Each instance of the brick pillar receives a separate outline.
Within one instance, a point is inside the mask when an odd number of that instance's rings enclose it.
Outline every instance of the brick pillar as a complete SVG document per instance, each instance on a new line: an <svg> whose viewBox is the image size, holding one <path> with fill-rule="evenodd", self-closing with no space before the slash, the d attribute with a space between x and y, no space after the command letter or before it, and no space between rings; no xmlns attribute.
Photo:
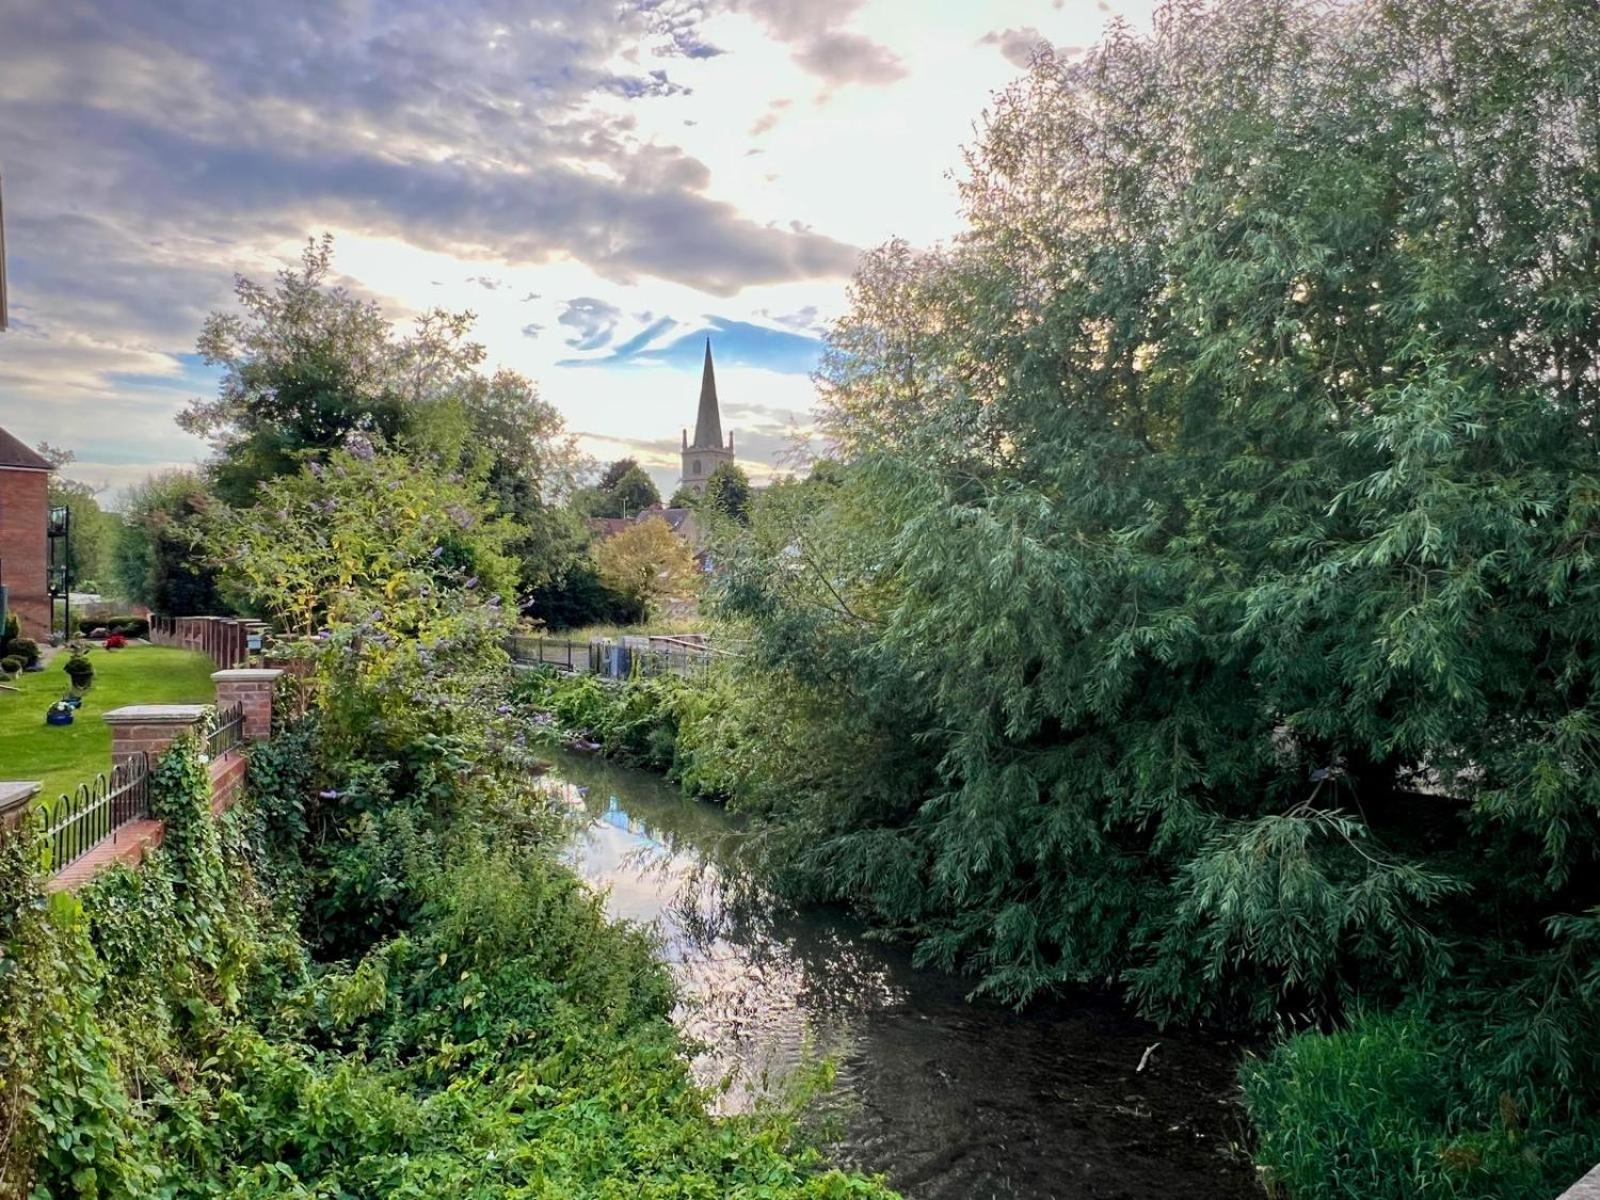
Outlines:
<svg viewBox="0 0 1600 1200"><path fill-rule="evenodd" d="M36 781L0 781L0 835L16 827L30 807L31 803L42 789L41 783Z"/></svg>
<svg viewBox="0 0 1600 1200"><path fill-rule="evenodd" d="M141 752L149 753L153 757L166 749L180 736L199 725L206 715L208 706L197 704L154 704L125 706L106 713L103 718L112 729L112 760L114 765Z"/></svg>
<svg viewBox="0 0 1600 1200"><path fill-rule="evenodd" d="M211 677L216 684L217 706L221 709L230 708L236 704L242 705L244 715L243 732L247 740L263 741L270 737L273 699L277 681L285 672L280 669L257 669L245 668L216 671Z"/></svg>

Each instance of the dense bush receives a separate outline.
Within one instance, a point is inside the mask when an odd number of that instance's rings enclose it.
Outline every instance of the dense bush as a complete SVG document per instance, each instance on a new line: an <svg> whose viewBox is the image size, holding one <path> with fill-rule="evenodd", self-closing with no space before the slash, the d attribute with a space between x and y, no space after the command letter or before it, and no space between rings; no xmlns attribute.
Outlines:
<svg viewBox="0 0 1600 1200"><path fill-rule="evenodd" d="M929 254L895 243L868 256L824 356L821 421L841 465L827 477L771 489L756 505L750 534L721 549L720 607L750 631L725 744L736 801L768 818L773 870L810 893L844 900L915 940L920 962L971 970L981 990L1018 1002L1058 988L1113 981L1153 1018L1337 1028L1348 1012L1430 1000L1476 1034L1451 1044L1467 1089L1491 1096L1454 1128L1433 1122L1396 1189L1428 1189L1430 1150L1487 1129L1556 1129L1599 1102L1600 1004L1588 983L1586 927L1600 910L1600 776L1597 772L1600 564L1594 557L1600 334L1593 214L1600 199L1600 25L1592 8L1556 0L1447 0L1425 4L1225 0L1164 5L1151 38L1118 29L1086 56L1042 56L995 104L968 162L966 232ZM1363 1194L1342 1172L1288 1171L1296 1198ZM1334 1066L1311 1038L1280 1062L1308 1091ZM1553 1194L1570 1159L1522 1144ZM1386 1041L1358 1060L1387 1104Z"/></svg>
<svg viewBox="0 0 1600 1200"><path fill-rule="evenodd" d="M1486 1096L1472 1073L1474 1029L1422 1011L1411 1010L1395 1015L1360 1015L1343 1032L1295 1036L1264 1059L1247 1061L1242 1073L1244 1100L1258 1137L1257 1156L1270 1182L1292 1197L1337 1197L1346 1200L1408 1200L1414 1196L1464 1200L1548 1200L1563 1184L1577 1179L1593 1166L1600 1124L1593 1115L1550 1111L1545 1104L1523 1109L1509 1092Z"/></svg>
<svg viewBox="0 0 1600 1200"><path fill-rule="evenodd" d="M149 633L149 622L147 618L131 615L112 615L108 616L90 617L78 619L77 626L82 636L87 636L98 629L105 629L113 633L121 633L130 638L146 638Z"/></svg>
<svg viewBox="0 0 1600 1200"><path fill-rule="evenodd" d="M25 666L32 666L38 663L40 655L40 650L37 642L31 639L19 637L11 640L5 648L5 653L10 656L15 656L22 659Z"/></svg>
<svg viewBox="0 0 1600 1200"><path fill-rule="evenodd" d="M563 675L551 669L523 673L516 689L518 700L531 712L548 716L560 736L597 742L608 757L669 775L695 795L721 797L726 776L718 773L719 753L704 752L705 728L724 708L727 700L717 676L690 681L670 674L613 681L590 674Z"/></svg>

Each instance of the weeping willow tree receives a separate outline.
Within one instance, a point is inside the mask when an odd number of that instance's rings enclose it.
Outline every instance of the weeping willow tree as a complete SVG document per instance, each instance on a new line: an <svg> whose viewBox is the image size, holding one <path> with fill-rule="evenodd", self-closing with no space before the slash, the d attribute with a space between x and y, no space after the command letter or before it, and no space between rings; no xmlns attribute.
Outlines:
<svg viewBox="0 0 1600 1200"><path fill-rule="evenodd" d="M841 467L799 499L769 496L725 578L723 607L750 623L761 684L760 720L787 727L750 771L746 802L766 812L784 871L916 937L924 961L975 971L981 989L1017 1002L1063 984L1116 981L1154 1016L1330 1021L1365 1004L1447 992L1492 1024L1493 1078L1525 1108L1533 1095L1596 1096L1598 973L1580 947L1600 929L1600 470L1600 9L1568 0L1440 0L1427 4L1236 0L1167 4L1147 37L1119 27L1083 58L1041 57L989 112L963 184L967 232L933 252L890 244L867 259L821 369L825 428Z"/></svg>

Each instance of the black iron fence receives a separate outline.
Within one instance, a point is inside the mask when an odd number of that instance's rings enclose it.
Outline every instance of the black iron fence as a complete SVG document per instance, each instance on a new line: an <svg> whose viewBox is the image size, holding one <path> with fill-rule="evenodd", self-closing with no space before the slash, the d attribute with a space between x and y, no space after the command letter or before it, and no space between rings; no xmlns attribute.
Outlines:
<svg viewBox="0 0 1600 1200"><path fill-rule="evenodd" d="M48 805L41 811L44 824L44 850L47 868L59 872L107 838L115 839L120 828L133 821L149 816L149 758L142 753L119 761L108 775L103 772L71 793L63 793L54 805Z"/></svg>
<svg viewBox="0 0 1600 1200"><path fill-rule="evenodd" d="M570 672L589 670L589 642L530 635L515 635L508 639L507 649L515 663L526 666L548 665Z"/></svg>
<svg viewBox="0 0 1600 1200"><path fill-rule="evenodd" d="M242 702L231 707L218 710L207 734L207 753L214 760L228 753L243 742L244 712Z"/></svg>
<svg viewBox="0 0 1600 1200"><path fill-rule="evenodd" d="M670 674L696 679L710 669L716 652L701 642L669 637L628 637L621 640L606 638L580 641L536 635L517 635L508 639L507 648L514 662L522 666L548 666L571 673L591 673L613 679Z"/></svg>

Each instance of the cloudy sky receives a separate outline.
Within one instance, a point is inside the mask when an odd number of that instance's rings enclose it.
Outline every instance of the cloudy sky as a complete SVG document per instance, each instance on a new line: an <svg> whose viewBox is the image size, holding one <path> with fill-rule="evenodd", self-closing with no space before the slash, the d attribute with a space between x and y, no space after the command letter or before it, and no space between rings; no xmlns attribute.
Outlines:
<svg viewBox="0 0 1600 1200"><path fill-rule="evenodd" d="M1038 40L1069 48L1091 44L1114 13L1146 26L1154 0L204 0L0 0L0 142L13 325L0 339L0 423L31 444L43 440L77 451L77 475L116 489L157 467L202 459L206 447L175 428L173 414L214 382L192 350L204 314L229 303L235 272L263 279L294 259L307 236L332 231L344 280L402 320L435 305L474 310L490 361L532 375L597 459L637 455L666 487L676 478L679 429L693 419L702 338L713 338L725 419L746 466L759 478L808 423L820 331L839 312L857 253L894 235L928 245L958 228L953 176L990 95L1018 74Z"/></svg>

